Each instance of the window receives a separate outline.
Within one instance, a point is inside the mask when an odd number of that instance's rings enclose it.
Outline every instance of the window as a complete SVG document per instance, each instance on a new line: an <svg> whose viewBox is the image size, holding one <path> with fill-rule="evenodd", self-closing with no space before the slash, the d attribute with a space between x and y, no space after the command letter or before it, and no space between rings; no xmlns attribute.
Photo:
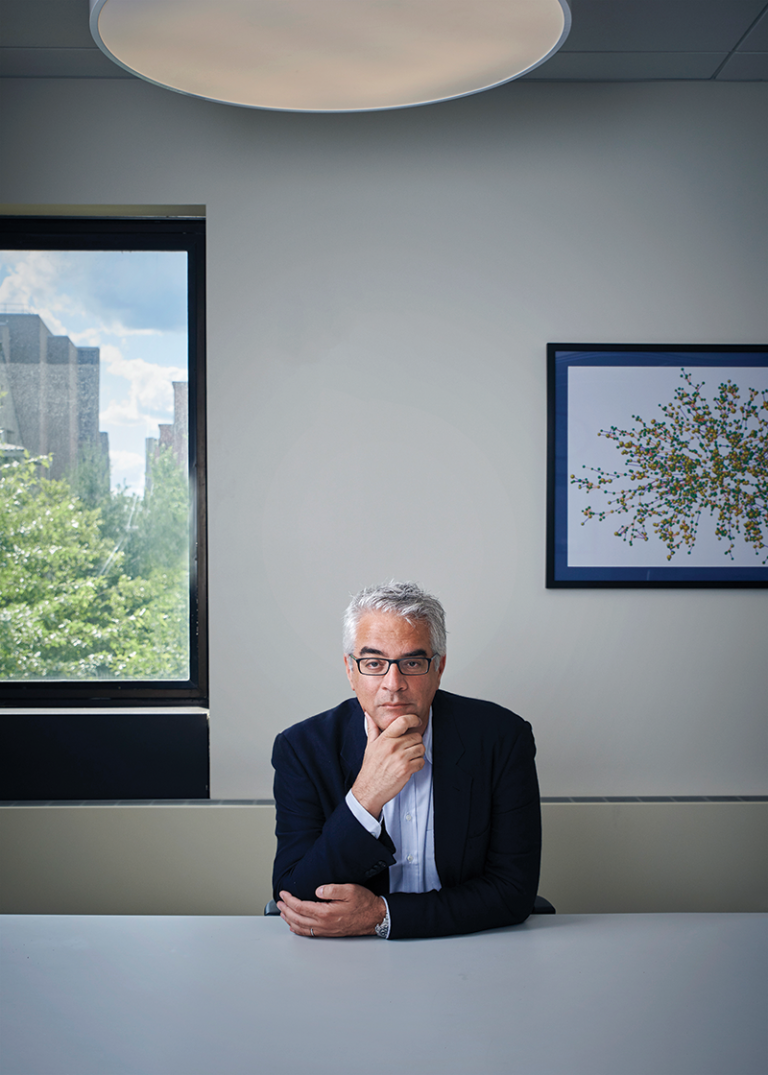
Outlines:
<svg viewBox="0 0 768 1075"><path fill-rule="evenodd" d="M196 706L208 706L207 655L205 449L204 221L197 219L11 218L0 219L0 693L5 707Z"/></svg>

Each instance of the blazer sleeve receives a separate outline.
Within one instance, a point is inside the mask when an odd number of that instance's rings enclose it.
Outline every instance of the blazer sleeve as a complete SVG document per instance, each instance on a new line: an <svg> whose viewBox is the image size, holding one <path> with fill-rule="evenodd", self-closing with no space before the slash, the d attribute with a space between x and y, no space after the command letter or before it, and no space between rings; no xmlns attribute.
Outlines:
<svg viewBox="0 0 768 1075"><path fill-rule="evenodd" d="M460 934L521 923L530 915L538 887L541 847L540 799L535 764L535 745L530 724L517 718L519 723L515 734L508 737L502 749L487 752L471 779L470 799L476 804L463 846L453 848L449 861L437 862L442 888L426 893L394 893L388 896L391 916L390 938L394 939ZM436 813L436 832L440 822Z"/></svg>
<svg viewBox="0 0 768 1075"><path fill-rule="evenodd" d="M394 863L393 844L385 831L378 839L367 832L351 812L344 801L346 790L338 759L338 754L321 741L311 743L293 742L283 733L275 740L272 761L275 771L274 787L276 818L277 849L273 872L273 889L276 900L283 889L300 899L314 900L316 887L330 883L353 883L376 889L372 880Z"/></svg>

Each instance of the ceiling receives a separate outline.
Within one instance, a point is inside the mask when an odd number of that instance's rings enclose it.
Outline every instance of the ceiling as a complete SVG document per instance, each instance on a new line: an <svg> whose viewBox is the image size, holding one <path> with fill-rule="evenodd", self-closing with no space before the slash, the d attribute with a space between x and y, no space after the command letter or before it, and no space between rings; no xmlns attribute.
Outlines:
<svg viewBox="0 0 768 1075"><path fill-rule="evenodd" d="M572 13L572 30L561 51L524 78L539 81L632 81L675 80L768 81L768 2L764 0L569 0ZM50 78L126 79L135 77L110 61L96 46L89 32L89 0L0 0L0 78Z"/></svg>

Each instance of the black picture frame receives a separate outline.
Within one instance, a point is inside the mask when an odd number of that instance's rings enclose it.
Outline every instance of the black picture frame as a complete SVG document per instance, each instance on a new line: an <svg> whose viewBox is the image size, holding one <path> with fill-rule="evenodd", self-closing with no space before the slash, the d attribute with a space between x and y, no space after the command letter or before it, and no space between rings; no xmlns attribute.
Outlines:
<svg viewBox="0 0 768 1075"><path fill-rule="evenodd" d="M551 343L547 345L548 379L548 435L546 587L766 587L768 574L768 345L605 344Z"/></svg>

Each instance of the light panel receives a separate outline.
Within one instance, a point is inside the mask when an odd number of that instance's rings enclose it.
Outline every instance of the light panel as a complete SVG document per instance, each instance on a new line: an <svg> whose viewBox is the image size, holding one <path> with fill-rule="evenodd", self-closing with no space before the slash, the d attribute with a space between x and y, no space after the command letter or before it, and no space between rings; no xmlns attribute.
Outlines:
<svg viewBox="0 0 768 1075"><path fill-rule="evenodd" d="M542 63L562 45L570 28L570 12L566 0L91 0L91 31L99 47L116 63L146 80L185 94L246 107L313 112L342 112L400 108L463 96L509 81Z"/></svg>

